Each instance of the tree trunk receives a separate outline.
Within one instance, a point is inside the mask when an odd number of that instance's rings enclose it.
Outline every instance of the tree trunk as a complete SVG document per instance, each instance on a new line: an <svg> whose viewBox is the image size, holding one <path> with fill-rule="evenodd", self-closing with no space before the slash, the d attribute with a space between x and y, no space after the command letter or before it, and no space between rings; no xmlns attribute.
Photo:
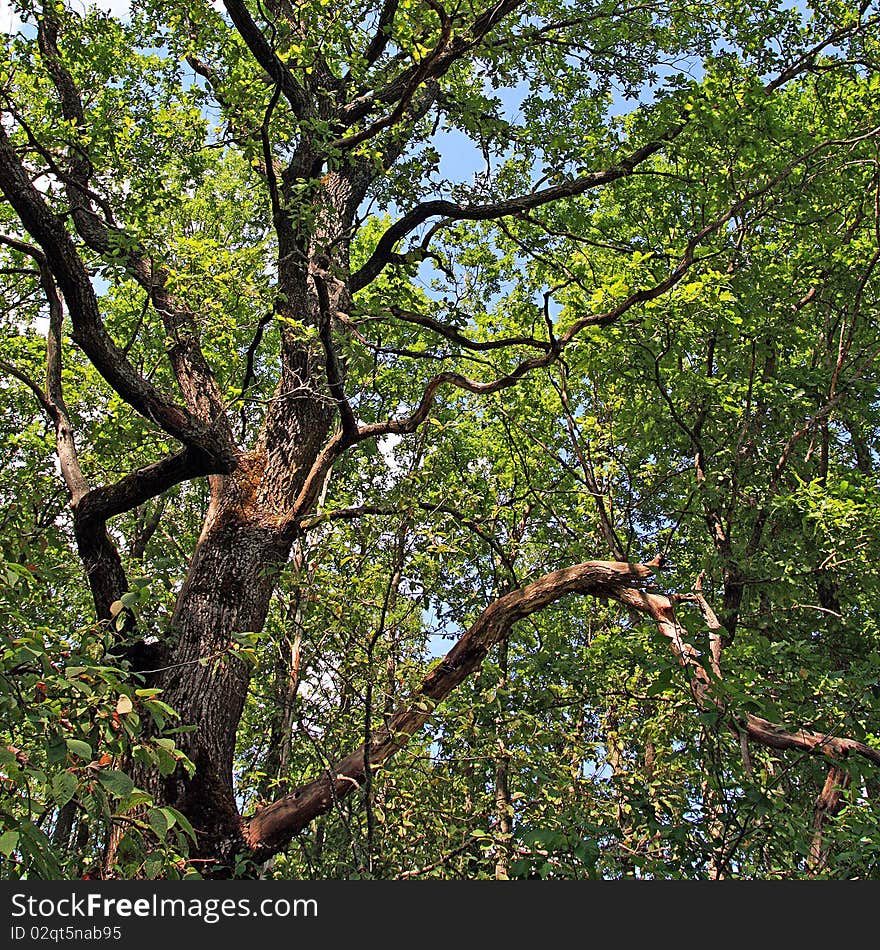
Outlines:
<svg viewBox="0 0 880 950"><path fill-rule="evenodd" d="M271 597L272 576L287 554L276 533L263 526L237 518L211 529L201 542L175 612L172 635L176 640L171 668L164 672L156 684L163 689L163 699L179 712L182 726L196 725L196 731L183 734L179 744L197 768L193 776L188 778L180 768L151 788L158 803L174 806L186 815L200 836L196 846L197 856L230 856L238 841L239 818L233 795L232 770L237 730L247 693L250 673L247 661L235 655L234 633L262 630Z"/></svg>
<svg viewBox="0 0 880 950"><path fill-rule="evenodd" d="M281 330L281 374L253 452L240 455L231 474L210 476L211 499L202 531L176 604L165 649L167 659L156 683L163 691L162 698L179 713L182 726L196 726L178 742L196 768L190 777L182 766L166 777L137 775L157 804L174 806L186 816L198 835L193 856L213 862L204 866L214 876L228 876L242 847L241 820L235 799L233 769L237 732L249 688L249 662L236 654L235 634L263 630L277 577L290 556L297 533L298 520L290 514L296 509L300 517L316 502L328 474L324 472L306 501L299 497L324 446L337 408L346 423L339 367L330 329L335 313L350 302L345 281L327 276L330 270L347 275L349 268L346 234L356 205L348 179L333 173L326 178L314 235L297 235L292 228L281 227L279 269L283 294L276 307L285 320ZM320 341L303 334L302 325L318 329Z"/></svg>
<svg viewBox="0 0 880 950"><path fill-rule="evenodd" d="M164 650L167 668L160 673L155 684L163 690L162 698L179 713L182 726L196 726L193 732L183 733L178 744L196 767L192 777L180 766L172 775L163 777L143 772L136 777L160 805L172 805L186 816L198 834L193 856L218 862L207 872L221 877L229 873L235 854L241 850L240 818L234 795L233 766L237 733L248 690L251 671L247 660L236 653L236 634L263 630L277 577L289 557L293 541L290 531L282 527L277 513L302 484L301 473L313 459L328 429L329 413L319 406L313 406L313 425L295 449L313 457L295 459L297 472L273 486L266 477L267 453L246 456L232 475L212 477L212 497L203 529L177 602ZM299 406L299 421L302 425L305 407Z"/></svg>

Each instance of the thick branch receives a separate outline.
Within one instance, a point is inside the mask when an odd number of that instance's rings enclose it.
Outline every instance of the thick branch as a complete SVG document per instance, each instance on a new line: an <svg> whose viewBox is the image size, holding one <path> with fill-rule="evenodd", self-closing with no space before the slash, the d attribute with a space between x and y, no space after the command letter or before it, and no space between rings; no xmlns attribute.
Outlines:
<svg viewBox="0 0 880 950"><path fill-rule="evenodd" d="M435 707L478 668L489 651L507 632L513 624L572 592L608 596L618 586L646 582L653 575L649 568L624 562L592 561L546 575L531 584L503 596L488 607L448 653L425 677L419 690L391 716L387 724L374 731L369 747L363 746L339 762L327 773L299 790L260 810L243 824L243 836L257 860L264 860L284 847L291 838L314 818L328 811L335 802L345 797L363 781L365 757L375 769L408 743L410 738L432 715Z"/></svg>
<svg viewBox="0 0 880 950"><path fill-rule="evenodd" d="M699 661L699 653L683 639L683 630L674 616L673 603L668 597L643 589L654 574L649 566L615 561L591 561L545 575L529 585L506 594L487 607L444 658L432 668L408 702L399 707L384 725L373 732L371 741L339 761L324 774L293 793L261 809L241 823L243 838L256 860L264 860L279 851L314 818L329 811L340 800L362 786L366 761L373 770L392 757L432 717L435 707L480 666L491 648L505 636L513 624L571 593L614 599L655 621L661 634L669 639L680 662L689 670L695 699L701 708L718 708L735 734L745 730L750 738L777 749L793 749L834 759L854 752L880 765L880 751L854 740L802 730L792 732L752 714L741 717L728 713L711 695L711 678Z"/></svg>
<svg viewBox="0 0 880 950"><path fill-rule="evenodd" d="M111 221L109 226L95 211L91 200L95 197L89 188L92 166L83 136L87 130L85 114L80 92L62 58L58 45L58 27L52 12L39 19L38 39L41 52L61 102L63 116L73 124L75 134L80 137L73 144L68 174L63 177L76 231L89 248L109 260L116 260L124 266L129 275L144 288L161 319L166 333L173 342L168 349L168 357L189 409L201 422L214 428L216 436L222 439L228 451L233 451L232 431L216 381L201 349L195 315L166 289L167 273L142 250L135 239Z"/></svg>
<svg viewBox="0 0 880 950"><path fill-rule="evenodd" d="M365 59L368 65L372 65L383 53L391 36L391 30L398 7L398 0L385 0L376 27L375 33L365 53Z"/></svg>
<svg viewBox="0 0 880 950"><path fill-rule="evenodd" d="M301 119L307 116L310 111L309 99L305 90L296 80L286 64L281 60L251 16L243 0L224 0L224 5L234 25L256 60L276 85L289 103L295 116Z"/></svg>
<svg viewBox="0 0 880 950"><path fill-rule="evenodd" d="M603 171L588 173L573 180L499 202L479 205L464 205L444 199L431 200L417 205L387 229L380 239L372 255L351 278L350 287L352 294L362 289L378 276L392 258L395 245L431 217L442 217L450 221L461 220L492 220L521 213L552 202L581 195L587 191L632 174L634 170L679 135L685 126L683 122L658 139L635 150L631 155Z"/></svg>
<svg viewBox="0 0 880 950"><path fill-rule="evenodd" d="M188 448L130 473L114 483L91 490L81 501L77 510L78 516L85 521L92 520L106 520L124 512L129 511L180 483L198 477L216 473L216 468L208 456Z"/></svg>
<svg viewBox="0 0 880 950"><path fill-rule="evenodd" d="M25 229L40 246L65 301L71 318L73 338L109 385L134 409L185 444L196 446L211 454L217 450L213 434L170 397L140 375L104 327L94 289L88 272L63 224L52 212L41 195L32 184L4 129L0 124L0 189L19 217Z"/></svg>
<svg viewBox="0 0 880 950"><path fill-rule="evenodd" d="M125 476L117 482L88 491L74 502L74 530L78 549L84 565L95 604L98 619L109 619L111 606L129 587L119 553L107 530L107 521L114 516L133 509L177 484L195 477L217 471L210 458L192 447L180 451Z"/></svg>

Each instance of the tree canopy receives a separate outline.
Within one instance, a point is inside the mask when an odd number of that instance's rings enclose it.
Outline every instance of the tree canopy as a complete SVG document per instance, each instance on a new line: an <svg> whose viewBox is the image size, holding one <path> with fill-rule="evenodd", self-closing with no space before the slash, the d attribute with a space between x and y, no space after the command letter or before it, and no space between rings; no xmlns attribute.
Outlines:
<svg viewBox="0 0 880 950"><path fill-rule="evenodd" d="M123 14L75 4L18 0L0 63L0 278L3 288L0 628L0 845L5 877L552 878L871 878L880 873L880 493L877 449L880 256L880 11L873 0L789 3L772 0L424 0L134 0Z"/></svg>

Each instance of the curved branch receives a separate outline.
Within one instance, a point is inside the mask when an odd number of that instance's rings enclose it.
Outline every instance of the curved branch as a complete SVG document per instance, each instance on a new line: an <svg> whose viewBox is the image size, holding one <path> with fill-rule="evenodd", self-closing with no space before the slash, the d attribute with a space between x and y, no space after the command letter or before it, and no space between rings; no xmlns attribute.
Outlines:
<svg viewBox="0 0 880 950"><path fill-rule="evenodd" d="M633 151L631 155L602 171L588 173L568 182L495 203L479 205L464 205L444 199L430 200L417 205L390 226L380 239L372 255L351 278L350 291L354 293L370 284L395 257L394 246L431 217L441 217L449 221L464 220L493 220L524 213L556 200L578 196L589 190L633 174L636 168L680 135L688 125L688 119L683 119L658 138ZM843 140L825 142L796 159L774 182L786 176L795 166L826 146L850 144L876 135L878 130L872 129L862 135ZM803 72L812 60L806 58L764 86L764 91L768 95ZM766 189L760 189L750 200L764 193Z"/></svg>
<svg viewBox="0 0 880 950"><path fill-rule="evenodd" d="M532 193L489 204L465 205L444 199L430 200L417 205L387 229L380 239L373 253L360 269L351 276L350 286L352 294L362 289L374 280L392 259L395 245L414 230L432 217L442 217L448 221L461 220L484 221L519 214L555 201L580 195L587 191L631 175L636 168L658 152L684 130L686 125L683 121L659 138L637 149L614 165L599 172L590 172L571 181L541 189Z"/></svg>
<svg viewBox="0 0 880 950"><path fill-rule="evenodd" d="M188 410L156 387L138 372L104 327L94 289L88 272L63 224L52 212L41 195L32 184L3 127L0 123L0 189L17 214L23 226L39 245L66 303L71 319L73 340L79 345L101 375L122 399L169 434L185 444L197 446L211 455L221 451L213 432L191 415Z"/></svg>
<svg viewBox="0 0 880 950"><path fill-rule="evenodd" d="M526 336L520 337L498 338L485 341L475 341L467 337L455 328L433 318L396 305L392 305L386 308L386 312L396 319L424 327L467 350L482 352L514 346L526 346L545 351L551 348L551 344L546 341ZM378 316L354 321L355 326L366 322L383 321L384 317Z"/></svg>
<svg viewBox="0 0 880 950"><path fill-rule="evenodd" d="M128 474L116 482L93 489L81 498L77 507L77 515L84 523L88 521L105 521L115 516L135 508L180 483L198 477L217 473L216 466L212 464L210 457L188 447Z"/></svg>
<svg viewBox="0 0 880 950"><path fill-rule="evenodd" d="M356 432L343 431L336 434L326 445L313 464L300 492L284 522L288 531L296 532L302 519L311 508L326 474L335 461L352 446L364 440L390 434L404 435L414 432L427 418L439 389L446 384L475 394L486 395L508 389L533 370L547 367L558 358L564 346L568 345L586 326L604 326L616 321L635 305L654 299L678 283L694 262L694 253L698 242L718 229L735 212L731 211L702 229L689 243L685 253L678 265L669 275L653 287L636 291L615 307L602 314L590 314L575 321L559 339L548 345L547 353L539 357L532 357L521 362L508 374L489 382L481 382L453 372L442 372L433 377L426 386L418 406L410 416L361 426Z"/></svg>
<svg viewBox="0 0 880 950"><path fill-rule="evenodd" d="M264 860L280 850L314 818L330 810L336 802L350 794L363 781L365 758L374 770L406 745L410 738L431 717L436 706L479 667L492 646L502 639L513 624L572 592L606 596L622 585L646 582L653 575L649 567L621 562L591 561L545 575L529 585L506 594L486 608L450 651L427 675L409 701L398 708L385 725L374 731L368 747L364 745L337 763L324 775L289 795L259 810L242 824L242 835L256 860Z"/></svg>
<svg viewBox="0 0 880 950"><path fill-rule="evenodd" d="M32 393L49 419L54 421L55 415L55 407L50 401L41 387L31 376L5 360L0 359L0 371L16 379L28 388Z"/></svg>
<svg viewBox="0 0 880 950"><path fill-rule="evenodd" d="M478 394L490 394L510 387L530 371L550 364L559 354L555 349L542 356L523 361L510 374L488 383L476 381L457 373L445 372L439 374L430 380L415 411L407 417L361 426L355 431L339 431L330 439L313 464L294 503L283 521L284 529L290 534L299 533L302 520L311 510L326 476L335 461L350 448L363 441L389 434L411 434L427 419L438 391L443 385L451 385L462 390Z"/></svg>
<svg viewBox="0 0 880 950"><path fill-rule="evenodd" d="M371 769L379 767L407 744L411 738L431 717L437 705L480 666L492 647L506 636L512 625L571 593L613 599L654 620L660 633L669 639L680 663L691 671L693 695L701 708L718 708L735 735L745 730L750 738L777 749L791 749L835 759L854 753L880 765L880 751L858 741L805 730L792 731L750 714L740 717L725 710L710 694L712 680L699 661L699 653L685 641L670 598L644 589L650 583L654 573L648 565L614 561L590 561L544 575L530 584L502 596L485 609L444 658L431 669L413 695L391 715L386 724L374 731L369 742L345 757L318 778L242 820L242 838L255 860L265 860L284 848L293 836L363 784L366 761Z"/></svg>
<svg viewBox="0 0 880 950"><path fill-rule="evenodd" d="M63 176L75 229L87 246L106 259L116 260L123 265L128 275L144 289L162 321L166 334L173 341L167 352L179 386L189 409L201 422L212 427L216 437L223 442L225 451L234 455L234 442L231 427L218 386L201 348L195 315L166 289L167 272L156 264L132 237L110 220L106 222L93 210L95 197L89 187L93 169L83 136L88 126L79 89L64 62L58 47L58 26L54 13L47 12L38 20L38 40L41 53L60 100L64 117L72 123L78 138L73 144L68 174Z"/></svg>

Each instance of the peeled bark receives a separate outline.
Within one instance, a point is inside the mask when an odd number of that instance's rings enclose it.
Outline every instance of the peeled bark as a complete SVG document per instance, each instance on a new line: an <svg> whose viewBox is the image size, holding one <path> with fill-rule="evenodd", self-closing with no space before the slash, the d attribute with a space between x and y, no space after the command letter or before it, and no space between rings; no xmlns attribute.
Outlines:
<svg viewBox="0 0 880 950"><path fill-rule="evenodd" d="M213 495L206 521L172 617L169 642L165 648L169 666L156 680L165 700L180 714L181 725L197 725L196 731L183 734L179 744L197 768L191 778L180 767L172 776L159 780L153 775L150 788L159 803L176 807L186 815L198 833L197 855L219 861L218 868L231 861L240 844L240 820L236 804L232 770L238 728L249 686L251 669L248 661L236 654L235 634L263 630L277 577L289 557L293 539L272 512L259 502L268 495L263 458L249 456L232 476L212 477ZM281 486L278 492L285 498L303 481L301 477Z"/></svg>
<svg viewBox="0 0 880 950"><path fill-rule="evenodd" d="M832 763L822 790L817 798L814 808L813 831L810 854L810 863L813 873L821 873L828 861L829 849L824 832L825 827L840 811L844 804L844 795L850 785L850 775L835 764Z"/></svg>

